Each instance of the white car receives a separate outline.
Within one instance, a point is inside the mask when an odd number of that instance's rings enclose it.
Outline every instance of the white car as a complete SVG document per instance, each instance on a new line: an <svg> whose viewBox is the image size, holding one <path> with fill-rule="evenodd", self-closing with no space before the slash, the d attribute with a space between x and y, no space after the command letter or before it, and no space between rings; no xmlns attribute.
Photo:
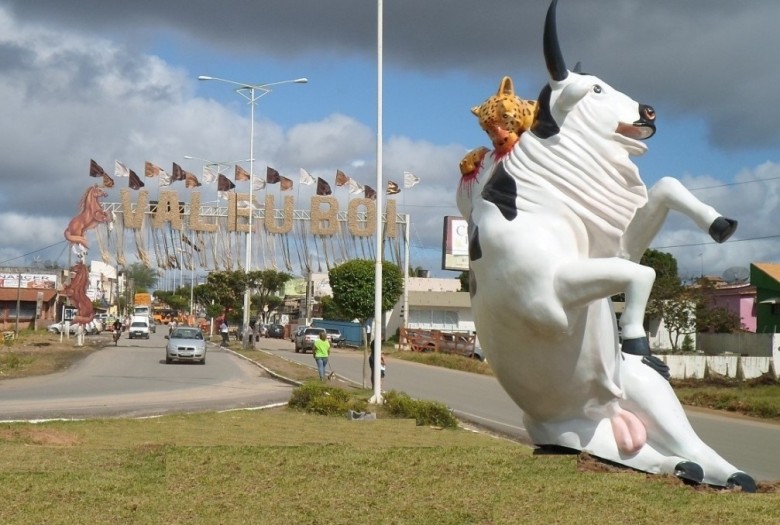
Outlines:
<svg viewBox="0 0 780 525"><path fill-rule="evenodd" d="M142 338L149 339L150 331L150 327L148 319L144 317L140 317L131 319L131 323L128 331L128 335L130 339L138 338Z"/></svg>
<svg viewBox="0 0 780 525"><path fill-rule="evenodd" d="M103 330L103 326L101 322L96 320L93 320L84 327L84 333L87 335L94 335L99 333ZM58 334L65 330L65 322L59 322L51 325L46 329L50 332ZM71 322L69 328L69 332L72 336L77 334L79 325Z"/></svg>
<svg viewBox="0 0 780 525"><path fill-rule="evenodd" d="M166 346L166 363L169 364L175 360L196 362L200 364L205 364L206 360L206 342L203 334L199 328L193 327L181 327L173 330L171 334L164 337L169 340Z"/></svg>

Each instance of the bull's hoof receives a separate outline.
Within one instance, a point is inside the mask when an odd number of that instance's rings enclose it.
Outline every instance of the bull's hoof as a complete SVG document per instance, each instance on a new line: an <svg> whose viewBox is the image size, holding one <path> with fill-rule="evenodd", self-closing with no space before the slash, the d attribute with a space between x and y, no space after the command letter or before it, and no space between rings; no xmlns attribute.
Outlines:
<svg viewBox="0 0 780 525"><path fill-rule="evenodd" d="M727 485L729 488L733 488L737 487L741 488L742 492L755 493L757 488L755 481L752 477L742 472L737 472L728 478Z"/></svg>
<svg viewBox="0 0 780 525"><path fill-rule="evenodd" d="M628 339L624 339L622 343L621 351L628 354L643 356L649 356L651 353L648 338L646 337L639 337L641 338Z"/></svg>
<svg viewBox="0 0 780 525"><path fill-rule="evenodd" d="M738 221L721 216L716 219L709 228L709 233L712 239L719 243L725 242L737 229Z"/></svg>
<svg viewBox="0 0 780 525"><path fill-rule="evenodd" d="M701 466L696 463L688 461L684 461L676 464L674 471L674 475L685 483L688 484L701 484L704 478L704 472Z"/></svg>

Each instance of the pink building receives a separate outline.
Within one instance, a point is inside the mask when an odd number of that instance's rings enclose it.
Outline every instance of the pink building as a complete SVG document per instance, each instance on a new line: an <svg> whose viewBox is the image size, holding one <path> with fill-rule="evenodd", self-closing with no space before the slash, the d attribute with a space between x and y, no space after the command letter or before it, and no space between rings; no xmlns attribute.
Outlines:
<svg viewBox="0 0 780 525"><path fill-rule="evenodd" d="M756 287L748 283L732 284L722 284L718 283L716 288L711 292L710 297L714 306L723 308L739 315L744 330L756 333L757 321L755 304L756 302Z"/></svg>

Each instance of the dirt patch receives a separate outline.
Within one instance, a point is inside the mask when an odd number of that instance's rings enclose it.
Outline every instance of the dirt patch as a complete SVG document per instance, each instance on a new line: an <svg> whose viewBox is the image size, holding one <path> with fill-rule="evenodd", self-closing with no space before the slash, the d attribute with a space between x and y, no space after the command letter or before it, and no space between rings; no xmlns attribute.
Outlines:
<svg viewBox="0 0 780 525"><path fill-rule="evenodd" d="M0 429L0 440L2 441L45 446L74 446L80 443L78 437L72 434L56 430L44 428L21 428L17 429L9 428L4 429Z"/></svg>
<svg viewBox="0 0 780 525"><path fill-rule="evenodd" d="M85 337L84 346L77 347L75 338L63 338L62 342L59 335L46 332L22 333L19 338L9 343L0 346L0 380L45 375L64 370L93 352L102 349L109 341L108 337L101 335Z"/></svg>
<svg viewBox="0 0 780 525"><path fill-rule="evenodd" d="M586 453L579 453L577 460L577 472L605 473L616 473L634 472L630 468L613 464ZM702 484L689 484L672 475L660 475L648 474L648 479L657 480L661 480L668 485L678 487L682 486L698 492L709 492L713 493L732 492L741 492L740 488L729 489ZM757 493L780 493L780 482L757 482Z"/></svg>

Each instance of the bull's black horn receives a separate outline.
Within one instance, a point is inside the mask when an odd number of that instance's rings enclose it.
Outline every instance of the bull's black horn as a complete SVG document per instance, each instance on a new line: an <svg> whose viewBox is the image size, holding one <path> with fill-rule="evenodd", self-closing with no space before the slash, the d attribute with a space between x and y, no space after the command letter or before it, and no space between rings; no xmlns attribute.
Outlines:
<svg viewBox="0 0 780 525"><path fill-rule="evenodd" d="M568 72L561 52L557 34L556 15L557 0L552 0L548 10L546 18L543 39L543 46L546 65L550 76L551 80L558 81L564 80L567 76Z"/></svg>

